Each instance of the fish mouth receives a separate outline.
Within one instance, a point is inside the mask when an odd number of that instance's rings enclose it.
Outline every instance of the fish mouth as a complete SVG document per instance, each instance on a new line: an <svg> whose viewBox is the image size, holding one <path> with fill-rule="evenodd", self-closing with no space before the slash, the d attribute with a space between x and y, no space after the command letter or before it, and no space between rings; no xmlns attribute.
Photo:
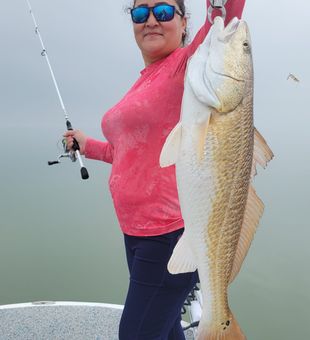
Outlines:
<svg viewBox="0 0 310 340"><path fill-rule="evenodd" d="M232 38L239 29L248 31L248 28L246 22L235 17L230 21L226 27L224 27L224 23L222 17L217 17L216 28L213 36L211 41L212 46L212 40L217 40L225 44L228 44ZM224 73L217 70L215 66L212 62L212 58L210 58L210 52L209 57L210 63L209 61L210 70L215 74L224 78L228 78L237 82L245 82L252 79L250 76L249 79L242 78L238 78L228 73Z"/></svg>
<svg viewBox="0 0 310 340"><path fill-rule="evenodd" d="M211 106L215 108L219 111L223 110L222 109L222 103L220 98L220 94L218 92L216 88L216 86L210 79L205 72L203 76L204 77L204 81L207 88L210 96L211 96L212 104ZM224 79L220 82L225 82L225 79L230 79L236 82L241 83L245 83L245 80L236 78L231 75L222 73L215 70L210 61L209 66L211 72L216 75Z"/></svg>
<svg viewBox="0 0 310 340"><path fill-rule="evenodd" d="M223 110L223 104L221 98L219 89L217 87L216 83L212 82L209 77L205 74L204 73L204 78L205 84L208 90L209 95L212 103L210 106L215 108L217 111L222 112ZM229 79L239 84L243 84L247 81L243 79L239 79L231 75L222 73L215 70L210 61L209 66L211 72L215 75L221 78L222 78L221 83L225 83L225 79Z"/></svg>
<svg viewBox="0 0 310 340"><path fill-rule="evenodd" d="M224 78L228 78L238 82L244 82L247 80L243 79L240 79L228 74L225 74L215 70L214 66L213 68L211 61L210 63L210 68L212 72L219 76L220 76Z"/></svg>

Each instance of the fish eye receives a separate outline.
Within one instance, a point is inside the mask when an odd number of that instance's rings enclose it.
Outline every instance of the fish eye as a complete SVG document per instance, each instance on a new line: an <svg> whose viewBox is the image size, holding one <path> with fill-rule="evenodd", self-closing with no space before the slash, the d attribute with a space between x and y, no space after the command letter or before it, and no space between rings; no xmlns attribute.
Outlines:
<svg viewBox="0 0 310 340"><path fill-rule="evenodd" d="M251 47L249 41L244 41L243 44L243 48L245 53L250 53L251 49Z"/></svg>

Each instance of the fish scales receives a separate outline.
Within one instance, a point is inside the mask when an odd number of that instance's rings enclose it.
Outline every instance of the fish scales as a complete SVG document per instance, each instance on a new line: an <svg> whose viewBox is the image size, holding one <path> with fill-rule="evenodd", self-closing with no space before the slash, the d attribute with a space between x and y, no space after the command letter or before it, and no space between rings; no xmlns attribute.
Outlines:
<svg viewBox="0 0 310 340"><path fill-rule="evenodd" d="M227 293L223 294L227 289L238 242L243 219L243 214L247 198L252 162L252 158L247 156L252 154L253 146L253 121L250 109L245 112L239 106L239 112L232 112L227 115L214 118L210 124L210 132L217 141L215 145L210 144L210 151L213 155L215 170L215 190L216 194L212 201L212 207L208 224L205 229L205 241L207 245L207 255L209 259L210 269L210 288L214 303L210 302L213 306L213 321L215 325L219 325L232 318L228 305Z"/></svg>

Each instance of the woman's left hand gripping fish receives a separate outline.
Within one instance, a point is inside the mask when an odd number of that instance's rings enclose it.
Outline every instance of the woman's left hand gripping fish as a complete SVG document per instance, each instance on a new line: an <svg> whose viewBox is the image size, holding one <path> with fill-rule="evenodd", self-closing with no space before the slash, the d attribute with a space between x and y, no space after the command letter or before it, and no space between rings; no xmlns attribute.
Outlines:
<svg viewBox="0 0 310 340"><path fill-rule="evenodd" d="M160 162L162 167L175 164L178 190L181 209L185 225L185 232L176 247L168 265L170 273L180 273L198 270L203 298L203 311L198 330L198 340L237 340L246 339L231 311L228 302L228 285L236 276L248 251L264 208L251 183L256 171L257 162L264 167L273 156L272 152L253 124L253 67L250 34L246 23L235 18L224 28L223 20L218 16L207 37L189 61L186 74L181 116L180 121L168 137L161 153Z"/></svg>

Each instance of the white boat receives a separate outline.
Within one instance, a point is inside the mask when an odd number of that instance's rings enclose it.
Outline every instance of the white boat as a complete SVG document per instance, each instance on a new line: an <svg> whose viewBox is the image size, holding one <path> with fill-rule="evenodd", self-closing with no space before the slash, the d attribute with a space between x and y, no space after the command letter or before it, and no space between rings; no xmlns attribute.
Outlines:
<svg viewBox="0 0 310 340"><path fill-rule="evenodd" d="M121 305L98 303L74 302L40 301L36 302L6 305L0 306L0 340L118 340L118 326L123 307ZM194 340L194 330L190 328L184 331L187 340ZM185 327L189 325L184 323Z"/></svg>

